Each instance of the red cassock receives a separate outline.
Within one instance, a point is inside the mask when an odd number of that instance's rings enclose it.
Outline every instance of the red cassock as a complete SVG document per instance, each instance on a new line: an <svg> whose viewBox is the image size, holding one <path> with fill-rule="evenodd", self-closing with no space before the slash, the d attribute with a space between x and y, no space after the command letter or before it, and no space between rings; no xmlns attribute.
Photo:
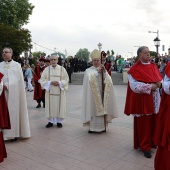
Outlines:
<svg viewBox="0 0 170 170"><path fill-rule="evenodd" d="M153 100L152 93L150 94L144 94L134 93L131 89L129 83L128 83L126 100L124 113L127 115L134 114L144 115L145 116L134 117L134 149L138 149L139 146L143 151L146 151L151 149L151 147L155 147L153 143L154 127L155 129L156 117L157 115L154 114L154 105ZM162 76L154 63L146 64L142 64L140 60L138 60L131 68L128 73L129 74L136 80L140 82L147 83L149 84L159 82L162 80ZM145 114L152 114L154 115L149 116Z"/></svg>
<svg viewBox="0 0 170 170"><path fill-rule="evenodd" d="M157 124L156 130L154 138L154 142L158 147L157 152L155 158L155 170L170 170L170 95L168 94L166 94L163 90L161 101ZM165 68L165 73L170 79L170 64L169 62Z"/></svg>
<svg viewBox="0 0 170 170"><path fill-rule="evenodd" d="M6 100L4 92L2 92L2 94L0 96L0 129L10 129L11 127L10 122L8 109ZM0 162L3 162L4 158L8 157L7 156L7 154L3 138L3 133L1 130L0 135ZM1 80L3 76L0 72L0 83L1 81Z"/></svg>
<svg viewBox="0 0 170 170"><path fill-rule="evenodd" d="M42 90L41 87L40 83L38 83L38 81L41 77L41 75L43 71L46 67L47 66L45 66L41 68L39 67L41 66L37 66L34 71L33 77L34 79L34 100L37 100L41 98L45 98L45 90Z"/></svg>
<svg viewBox="0 0 170 170"><path fill-rule="evenodd" d="M106 62L105 65L105 67L109 75L111 76L111 64L108 62Z"/></svg>

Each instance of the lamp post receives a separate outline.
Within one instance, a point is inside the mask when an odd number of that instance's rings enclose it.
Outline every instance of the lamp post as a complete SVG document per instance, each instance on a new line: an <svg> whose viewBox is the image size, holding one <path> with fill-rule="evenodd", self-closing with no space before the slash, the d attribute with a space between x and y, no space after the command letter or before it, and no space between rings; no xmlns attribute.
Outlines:
<svg viewBox="0 0 170 170"><path fill-rule="evenodd" d="M159 34L159 30L155 31L157 32L152 31L148 31L148 33L156 33L157 35L157 37L152 41L154 41L154 45L156 46L157 57L158 55L159 51L158 47L159 49L160 43Z"/></svg>
<svg viewBox="0 0 170 170"><path fill-rule="evenodd" d="M156 51L158 57L158 51L159 53L158 49L160 45L160 40L157 36L154 40L154 44L156 47Z"/></svg>
<svg viewBox="0 0 170 170"><path fill-rule="evenodd" d="M99 49L100 52L102 48L102 45L99 41L99 44L97 45Z"/></svg>

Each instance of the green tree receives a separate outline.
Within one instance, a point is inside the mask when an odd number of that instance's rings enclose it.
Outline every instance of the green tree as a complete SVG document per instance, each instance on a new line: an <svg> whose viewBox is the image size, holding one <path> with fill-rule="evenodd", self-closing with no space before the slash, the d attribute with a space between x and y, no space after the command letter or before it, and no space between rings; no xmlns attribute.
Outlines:
<svg viewBox="0 0 170 170"><path fill-rule="evenodd" d="M14 51L14 56L18 56L24 51L29 51L31 48L32 47L31 42L31 38L30 31L26 29L17 29L8 25L2 24L0 24L0 33L1 37L0 38L0 42L1 46L0 47L0 51L2 51L2 49L5 45L3 44L7 42L11 45L10 46Z"/></svg>
<svg viewBox="0 0 170 170"><path fill-rule="evenodd" d="M36 51L38 52L33 52L32 54L34 58L40 58L40 57L45 55L45 53L41 51Z"/></svg>
<svg viewBox="0 0 170 170"><path fill-rule="evenodd" d="M88 62L89 60L89 55L90 53L87 48L82 48L84 49L79 49L79 50L76 54L77 58L81 58Z"/></svg>
<svg viewBox="0 0 170 170"><path fill-rule="evenodd" d="M15 28L19 29L20 28L25 24L27 24L29 20L29 15L31 15L34 7L30 2L29 4L29 0L1 0L0 3L0 23L1 23L12 26Z"/></svg>

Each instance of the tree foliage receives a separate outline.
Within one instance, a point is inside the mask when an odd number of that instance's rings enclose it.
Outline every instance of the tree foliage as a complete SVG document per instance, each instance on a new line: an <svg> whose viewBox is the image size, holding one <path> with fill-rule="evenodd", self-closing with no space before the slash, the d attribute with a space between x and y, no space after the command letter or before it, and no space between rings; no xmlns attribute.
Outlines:
<svg viewBox="0 0 170 170"><path fill-rule="evenodd" d="M0 3L0 23L6 24L18 29L22 27L23 25L28 23L29 19L29 15L31 15L34 7L28 0L1 0Z"/></svg>
<svg viewBox="0 0 170 170"><path fill-rule="evenodd" d="M31 42L31 38L30 31L26 29L17 29L8 25L0 24L0 33L1 37L0 38L0 42L1 46L0 47L0 51L2 51L2 48L6 45L4 45L7 41L10 45L9 46L13 49L14 53L14 56L18 56L24 51L29 51L31 48L32 47Z"/></svg>
<svg viewBox="0 0 170 170"><path fill-rule="evenodd" d="M81 58L88 62L89 60L89 55L90 53L87 48L82 48L84 49L79 49L79 50L76 54L77 58Z"/></svg>

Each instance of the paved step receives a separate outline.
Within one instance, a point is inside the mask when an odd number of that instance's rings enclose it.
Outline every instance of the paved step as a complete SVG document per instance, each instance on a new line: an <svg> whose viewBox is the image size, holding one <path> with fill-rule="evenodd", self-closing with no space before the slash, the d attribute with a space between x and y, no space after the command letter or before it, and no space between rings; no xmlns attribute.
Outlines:
<svg viewBox="0 0 170 170"><path fill-rule="evenodd" d="M116 85L125 85L128 83L124 83L123 80L123 74L122 73L112 72L111 76L112 78L113 84ZM72 83L70 84L75 85L82 85L83 84L83 80L84 72L80 72L76 73L73 73L72 76Z"/></svg>

